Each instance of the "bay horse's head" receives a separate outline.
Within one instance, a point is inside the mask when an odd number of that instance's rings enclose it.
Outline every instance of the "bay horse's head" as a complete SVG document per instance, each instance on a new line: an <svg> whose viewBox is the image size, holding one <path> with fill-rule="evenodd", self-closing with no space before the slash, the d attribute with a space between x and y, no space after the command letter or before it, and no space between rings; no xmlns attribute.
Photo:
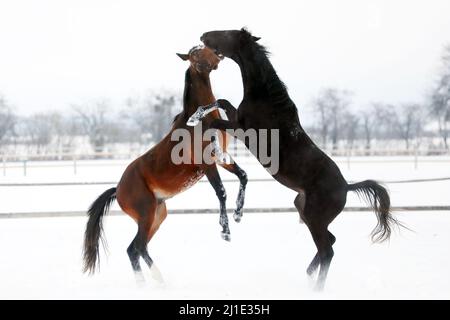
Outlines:
<svg viewBox="0 0 450 320"><path fill-rule="evenodd" d="M207 32L202 35L200 39L208 48L212 49L215 53L219 55L223 55L230 58L241 51L241 49L249 44L253 43L259 40L261 38L253 36L247 29L243 28L240 30L233 30L213 31Z"/></svg>
<svg viewBox="0 0 450 320"><path fill-rule="evenodd" d="M187 54L182 54L176 53L180 58L185 61L189 61L191 65L198 73L209 74L213 70L217 70L219 62L224 58L218 55L214 51L207 47L203 46L196 46L191 49Z"/></svg>

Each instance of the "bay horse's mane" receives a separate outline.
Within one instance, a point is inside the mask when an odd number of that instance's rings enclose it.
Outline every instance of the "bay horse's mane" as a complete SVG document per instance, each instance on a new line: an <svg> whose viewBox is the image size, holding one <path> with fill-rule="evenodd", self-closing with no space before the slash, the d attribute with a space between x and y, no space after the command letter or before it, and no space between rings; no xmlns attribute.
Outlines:
<svg viewBox="0 0 450 320"><path fill-rule="evenodd" d="M187 122L189 114L188 113L188 101L190 97L190 92L191 88L192 80L190 72L190 69L188 68L185 73L185 83L183 97L183 110L178 114L174 117L172 124L174 124L178 119L182 119L185 122Z"/></svg>

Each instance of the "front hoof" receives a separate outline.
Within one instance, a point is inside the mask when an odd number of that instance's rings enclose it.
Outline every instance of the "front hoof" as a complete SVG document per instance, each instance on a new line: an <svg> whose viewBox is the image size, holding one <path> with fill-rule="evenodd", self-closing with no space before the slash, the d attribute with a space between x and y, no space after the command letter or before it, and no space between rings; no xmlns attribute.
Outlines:
<svg viewBox="0 0 450 320"><path fill-rule="evenodd" d="M201 121L198 119L192 119L192 117L190 118L189 119L186 124L188 125L186 126L195 126Z"/></svg>
<svg viewBox="0 0 450 320"><path fill-rule="evenodd" d="M217 161L222 164L231 164L232 162L231 157L227 152L223 152L220 150L221 151L217 151Z"/></svg>
<svg viewBox="0 0 450 320"><path fill-rule="evenodd" d="M228 100L224 99L218 99L217 102L218 103L220 107L225 108L225 106L227 106L231 104Z"/></svg>
<svg viewBox="0 0 450 320"><path fill-rule="evenodd" d="M227 233L221 232L222 239L224 239L224 240L229 242L231 241L231 237L229 233Z"/></svg>
<svg viewBox="0 0 450 320"><path fill-rule="evenodd" d="M242 217L242 213L239 213L235 212L233 216L233 217L235 221L235 222L239 223L241 221Z"/></svg>

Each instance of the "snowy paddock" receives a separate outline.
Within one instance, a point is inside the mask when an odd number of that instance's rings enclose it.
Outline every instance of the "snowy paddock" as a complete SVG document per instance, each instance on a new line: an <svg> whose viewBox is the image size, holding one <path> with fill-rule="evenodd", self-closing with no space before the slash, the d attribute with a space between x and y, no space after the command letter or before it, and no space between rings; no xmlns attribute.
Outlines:
<svg viewBox="0 0 450 320"><path fill-rule="evenodd" d="M306 225L299 224L298 213L245 213L241 223L230 222L232 242L228 243L221 239L218 214L171 214L171 210L208 208L217 210L218 202L210 185L202 181L185 192L167 201L169 215L149 245L149 252L165 278L164 286L154 281L143 264L148 282L143 286L137 286L125 251L137 231L135 223L124 214L105 217L105 235L109 244L109 256L102 254L101 271L92 277L81 274L81 250L86 217L20 218L0 218L0 299L251 299L450 299L450 211L406 211L394 214L412 230L394 233L389 244L371 244L369 234L377 222L373 212L344 212L330 225L330 231L336 235L335 254L331 267L326 288L323 293L315 293L305 271L316 250ZM75 176L70 166L57 166L53 163L40 163L35 167L29 166L26 178L20 168L7 170L5 176L0 177L0 214L31 213L47 213L76 211L85 212L92 201L110 185L31 185L35 183L53 183L118 181L127 161L93 161L80 164ZM450 177L450 159L446 157L431 161L424 159L417 166L392 157L387 159L362 158L348 166L345 158L336 159L346 179L356 181L372 178L385 181ZM450 180L416 183L388 184L393 206L450 206ZM295 193L273 181L248 183L245 208L292 208ZM244 159L238 162L247 172L250 179L269 179L268 174L255 162ZM230 181L224 184L228 192L227 207L233 209L239 183ZM347 207L366 206L353 193L349 193ZM221 170L223 179L234 179L233 175ZM27 186L9 186L10 182L32 184Z"/></svg>
<svg viewBox="0 0 450 320"><path fill-rule="evenodd" d="M329 229L336 235L335 256L330 271L326 290L322 293L315 293L305 271L308 264L315 253L315 249L306 226L298 224L298 216L294 213L246 214L240 224L231 223L232 240L229 244L219 237L218 216L210 214L170 214L149 246L149 252L165 277L165 285L154 281L144 267L147 283L137 287L126 252L126 248L136 232L134 222L126 216L111 216L106 218L105 231L109 246L109 256L102 255L101 272L91 277L81 274L81 244L86 219L81 217L8 219L0 220L0 299L26 298L39 299L408 299L450 299L450 251L450 214L446 212L424 212L406 213L398 216L415 232L404 231L394 234L389 244L371 245L368 235L376 223L373 213L346 212L339 216Z"/></svg>

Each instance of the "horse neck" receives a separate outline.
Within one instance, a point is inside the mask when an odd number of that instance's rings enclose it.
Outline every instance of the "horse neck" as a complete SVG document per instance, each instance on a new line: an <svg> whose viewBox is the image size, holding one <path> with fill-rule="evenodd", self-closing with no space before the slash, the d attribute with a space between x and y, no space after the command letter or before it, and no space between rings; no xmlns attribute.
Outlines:
<svg viewBox="0 0 450 320"><path fill-rule="evenodd" d="M255 98L263 96L265 98L271 98L277 100L283 100L287 97L287 92L284 85L279 78L274 68L263 49L256 44L250 44L233 57L230 57L240 66L244 89L244 97L250 97Z"/></svg>
<svg viewBox="0 0 450 320"><path fill-rule="evenodd" d="M215 102L215 98L212 92L209 74L202 74L197 72L194 68L190 67L189 70L191 80L190 84L190 93L187 99L186 104L186 111L189 117L196 111L199 106L207 105Z"/></svg>

